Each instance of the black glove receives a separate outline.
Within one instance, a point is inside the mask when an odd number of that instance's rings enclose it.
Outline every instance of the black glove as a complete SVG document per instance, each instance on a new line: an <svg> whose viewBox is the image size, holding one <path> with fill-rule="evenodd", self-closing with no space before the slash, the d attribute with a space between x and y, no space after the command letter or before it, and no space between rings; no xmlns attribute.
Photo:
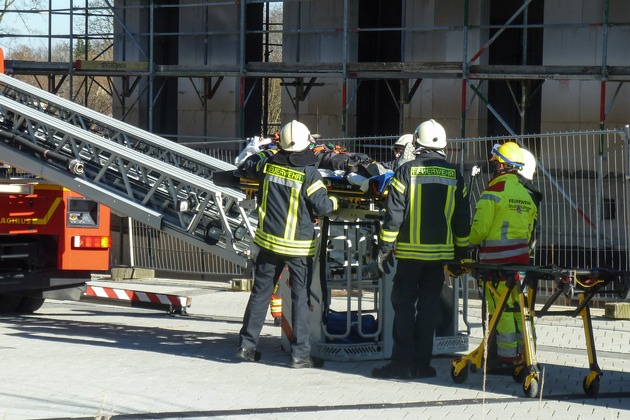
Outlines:
<svg viewBox="0 0 630 420"><path fill-rule="evenodd" d="M387 260L390 258L392 251L387 249L379 248L376 259L377 265L378 268L381 273L385 273L389 274L390 272L390 264L387 263Z"/></svg>
<svg viewBox="0 0 630 420"><path fill-rule="evenodd" d="M475 261L467 257L460 260L456 260L452 262L447 262L444 267L445 271L452 277L458 277L462 275L467 272L470 272L470 268L469 265Z"/></svg>
<svg viewBox="0 0 630 420"><path fill-rule="evenodd" d="M329 196L332 200L336 201L337 205L337 209L335 210L338 210L351 207L351 203L349 199L341 197L335 196Z"/></svg>
<svg viewBox="0 0 630 420"><path fill-rule="evenodd" d="M469 253L469 251L467 247L460 247L456 246L455 249L454 256L454 260L457 261L465 260L470 258Z"/></svg>
<svg viewBox="0 0 630 420"><path fill-rule="evenodd" d="M445 271L448 273L450 277L458 277L465 273L466 270L460 265L456 263L447 263L444 267Z"/></svg>

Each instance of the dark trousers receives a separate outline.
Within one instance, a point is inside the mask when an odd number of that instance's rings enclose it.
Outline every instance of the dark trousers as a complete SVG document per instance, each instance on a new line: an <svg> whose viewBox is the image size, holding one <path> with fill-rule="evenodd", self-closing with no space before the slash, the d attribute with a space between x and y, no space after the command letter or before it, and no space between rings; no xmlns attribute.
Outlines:
<svg viewBox="0 0 630 420"><path fill-rule="evenodd" d="M309 303L308 278L311 272L312 258L308 257L298 257L294 258L275 254L265 250L261 250L256 259L255 266L254 283L245 312L239 340L240 348L251 349L256 349L274 288L282 271L286 265L288 269L291 288L292 315L292 337L290 337L292 346L291 354L295 357L302 358L310 356L310 307Z"/></svg>
<svg viewBox="0 0 630 420"><path fill-rule="evenodd" d="M391 298L394 314L392 362L407 367L415 366L421 368L429 367L432 357L436 315L439 309L439 302L444 280L444 271L441 263L402 259L398 259Z"/></svg>

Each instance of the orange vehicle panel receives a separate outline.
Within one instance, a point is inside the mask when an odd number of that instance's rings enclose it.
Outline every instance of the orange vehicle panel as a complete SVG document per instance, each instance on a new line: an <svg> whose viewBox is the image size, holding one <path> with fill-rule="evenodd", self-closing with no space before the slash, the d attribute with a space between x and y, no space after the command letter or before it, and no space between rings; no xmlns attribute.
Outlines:
<svg viewBox="0 0 630 420"><path fill-rule="evenodd" d="M47 235L57 237L58 247L57 253L58 269L65 270L89 270L100 271L109 269L109 247L98 249L84 249L72 245L76 243L75 236L110 236L110 209L102 205L96 205L93 217L89 220L95 223L83 225L69 223L73 216L69 211L69 198L83 199L82 196L60 186L48 184L33 184L33 192L26 194L0 194L0 234L21 235Z"/></svg>

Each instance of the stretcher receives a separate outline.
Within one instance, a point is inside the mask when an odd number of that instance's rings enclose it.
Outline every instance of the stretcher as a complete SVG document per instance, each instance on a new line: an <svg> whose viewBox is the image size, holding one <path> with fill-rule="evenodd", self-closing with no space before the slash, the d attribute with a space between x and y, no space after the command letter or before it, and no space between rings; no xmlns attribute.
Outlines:
<svg viewBox="0 0 630 420"><path fill-rule="evenodd" d="M344 199L347 202L353 204L353 206L368 207L371 205L381 205L384 201L387 195L387 188L390 184L393 172L382 175L368 178L364 190L361 186L354 184L350 184L344 177L338 176L327 176L322 178L325 184L329 195ZM258 191L259 184L258 180L238 175L238 172L232 171L215 171L213 174L213 181L217 186L228 187L238 189L245 193L247 199L253 199Z"/></svg>
<svg viewBox="0 0 630 420"><path fill-rule="evenodd" d="M490 317L487 330L481 343L474 351L452 360L451 379L458 384L466 382L470 371L474 372L482 367L487 357L487 343L491 342L501 315L506 309L510 295L514 294L519 305L523 328L524 342L522 359L513 363L512 376L515 381L521 383L524 395L528 397L536 397L539 392L541 373L536 354L534 327L533 318L547 316L581 316L583 322L589 366L589 372L583 381L583 391L589 397L595 397L599 394L600 378L603 374L597 361L589 303L595 296L613 293L623 299L627 298L630 284L630 276L628 272L605 268L584 269L566 268L554 266L541 267L522 265L502 265L472 262L462 263L460 268L469 273L488 291L494 281L505 281L505 290L501 294L494 314ZM555 291L542 305L541 309L536 309L536 293L539 280L553 280L556 285ZM576 302L576 308L569 310L551 310L552 305L562 296ZM613 284L612 291L607 286Z"/></svg>

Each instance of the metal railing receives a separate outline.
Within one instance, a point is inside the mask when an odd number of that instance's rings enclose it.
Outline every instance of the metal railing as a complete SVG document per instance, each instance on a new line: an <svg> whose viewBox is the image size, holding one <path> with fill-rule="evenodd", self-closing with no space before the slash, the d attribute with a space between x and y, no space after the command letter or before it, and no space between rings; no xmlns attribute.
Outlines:
<svg viewBox="0 0 630 420"><path fill-rule="evenodd" d="M470 199L472 215L479 196L492 176L487 162L493 145L507 141L515 141L532 152L537 159L537 170L533 182L544 196L539 210L537 244L533 264L540 266L555 265L570 268L586 268L607 267L619 270L630 270L630 246L629 242L630 210L628 206L629 142L628 126L622 129L512 136L459 139L448 140L447 158L459 166L470 188ZM389 160L391 146L396 138L385 137L376 139L344 139L339 142L348 150L371 154L380 153L381 160ZM555 288L551 281L540 281L538 296L549 296ZM482 169L479 176L472 178L472 169L476 164ZM606 294L595 299L607 299Z"/></svg>
<svg viewBox="0 0 630 420"><path fill-rule="evenodd" d="M532 152L537 159L537 170L533 181L544 196L539 213L538 226L539 230L538 247L534 262L538 265L578 266L584 268L607 266L622 270L630 269L628 234L630 211L626 204L628 200L628 128L612 130L461 139L448 140L447 159L458 164L471 190L470 196L471 208L473 212L478 198L491 177L488 161L493 144L514 140ZM342 145L349 151L381 156L379 160L390 160L391 146L395 140L392 136L373 139L363 138L331 140L327 141ZM471 172L474 165L481 167L481 175L471 180Z"/></svg>
<svg viewBox="0 0 630 420"><path fill-rule="evenodd" d="M152 228L133 219L130 227L131 233L129 237L131 266L147 268L175 273L198 274L208 274L224 276L239 276L243 275L243 269L238 265L209 253L203 249L190 244L157 229ZM191 143L186 145L202 153L229 163L234 163L236 155L234 151L229 148L207 143Z"/></svg>

